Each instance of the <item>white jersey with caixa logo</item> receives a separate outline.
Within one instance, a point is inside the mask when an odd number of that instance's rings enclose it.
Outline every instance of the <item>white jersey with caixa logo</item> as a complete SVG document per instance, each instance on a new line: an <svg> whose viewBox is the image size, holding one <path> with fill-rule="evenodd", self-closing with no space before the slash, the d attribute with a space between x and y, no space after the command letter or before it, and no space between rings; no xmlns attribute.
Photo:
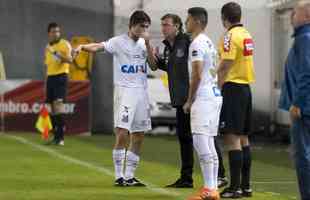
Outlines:
<svg viewBox="0 0 310 200"><path fill-rule="evenodd" d="M122 35L114 37L103 43L105 50L113 55L114 75L114 85L117 86L133 88L138 87L143 88L147 88L147 53L145 44L145 40L141 38L137 41L135 41L128 36L128 34L122 34Z"/></svg>
<svg viewBox="0 0 310 200"><path fill-rule="evenodd" d="M127 129L130 133L147 131L151 129L151 124L149 102L147 91L147 59L146 48L144 39L141 38L137 41L135 41L128 36L128 34L124 34L119 36L114 37L107 41L103 42L104 48L107 52L113 54L114 61L114 127Z"/></svg>
<svg viewBox="0 0 310 200"><path fill-rule="evenodd" d="M209 136L213 136L217 135L220 111L222 103L222 99L220 91L217 86L217 79L215 70L217 57L217 52L211 40L204 34L199 34L192 42L189 48L189 71L192 72L192 62L199 61L203 62L203 66L202 77L197 90L195 99L193 104L191 108L191 127L193 134L204 134Z"/></svg>

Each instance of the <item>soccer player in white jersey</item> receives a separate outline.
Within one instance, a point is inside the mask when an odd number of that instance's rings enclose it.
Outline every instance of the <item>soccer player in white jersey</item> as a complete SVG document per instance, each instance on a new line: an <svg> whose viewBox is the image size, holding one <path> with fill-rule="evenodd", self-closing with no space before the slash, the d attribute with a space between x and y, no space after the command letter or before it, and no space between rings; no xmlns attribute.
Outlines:
<svg viewBox="0 0 310 200"><path fill-rule="evenodd" d="M115 186L145 186L145 184L141 183L134 175L139 163L141 149L144 137L144 132L151 129L151 123L149 105L147 90L147 56L150 51L149 36L147 30L151 23L150 17L143 11L135 11L130 17L128 33L123 34L112 38L104 42L98 43L94 43L80 46L76 49L76 53L82 50L93 52L102 50L112 54L114 59L114 124L116 135L116 140L113 152L113 159L115 170Z"/></svg>
<svg viewBox="0 0 310 200"><path fill-rule="evenodd" d="M217 188L218 164L218 159L214 143L214 137L217 136L220 111L222 103L222 98L219 90L217 86L217 79L215 71L217 56L217 52L211 40L203 33L207 25L208 17L207 11L203 8L199 7L193 7L188 10L188 14L186 22L186 26L187 32L191 34L192 40L189 49L189 54L188 63L190 75L190 87L187 101L183 108L185 112L190 112L191 116L191 126L193 137L193 141L194 147L198 155L202 172L204 182L204 186L195 194L187 199L192 200L217 200L220 198Z"/></svg>

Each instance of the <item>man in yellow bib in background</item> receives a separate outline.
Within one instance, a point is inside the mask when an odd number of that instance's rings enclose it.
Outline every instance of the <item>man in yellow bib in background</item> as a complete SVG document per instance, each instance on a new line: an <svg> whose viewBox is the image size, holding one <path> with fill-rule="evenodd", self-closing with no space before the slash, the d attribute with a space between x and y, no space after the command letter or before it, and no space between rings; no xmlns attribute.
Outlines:
<svg viewBox="0 0 310 200"><path fill-rule="evenodd" d="M72 49L70 43L61 37L61 33L60 26L56 23L50 23L47 30L48 32L48 43L45 50L45 64L47 68L46 91L46 99L47 103L51 105L51 116L53 127L54 134L54 138L51 143L54 144L64 146L64 129L65 125L64 118L64 102L66 97L66 93L68 80L69 68L72 61L72 57L71 53Z"/></svg>

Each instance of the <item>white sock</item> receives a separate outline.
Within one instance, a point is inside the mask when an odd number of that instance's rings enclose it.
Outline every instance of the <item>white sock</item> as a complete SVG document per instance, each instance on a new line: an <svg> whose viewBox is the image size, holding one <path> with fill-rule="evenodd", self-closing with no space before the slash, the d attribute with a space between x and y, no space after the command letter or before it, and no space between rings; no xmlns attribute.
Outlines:
<svg viewBox="0 0 310 200"><path fill-rule="evenodd" d="M211 140L214 142L212 137L210 136L200 134L193 134L193 143L196 151L198 155L204 181L204 187L205 187L212 190L217 188L215 177L214 174L215 170L214 161L214 156L209 146L210 142L208 141Z"/></svg>
<svg viewBox="0 0 310 200"><path fill-rule="evenodd" d="M213 166L213 162L212 155L210 154L202 154L204 155L199 155L200 166L201 166L202 173L204 180L204 187L207 187L209 189L215 189L214 186L214 176L213 171L214 167Z"/></svg>
<svg viewBox="0 0 310 200"><path fill-rule="evenodd" d="M126 180L133 178L134 178L134 174L138 166L139 162L140 159L138 155L130 151L127 151L126 161L125 176Z"/></svg>
<svg viewBox="0 0 310 200"><path fill-rule="evenodd" d="M215 180L214 184L214 188L217 189L218 189L218 175L219 163L218 156L216 151L214 138L209 141L210 143L209 147L210 147L213 157L213 172L214 182Z"/></svg>
<svg viewBox="0 0 310 200"><path fill-rule="evenodd" d="M213 155L214 164L214 168L213 173L214 171L213 177L214 175L214 182L215 180L214 184L214 188L217 189L218 189L218 176L219 162L218 157L216 154L214 157Z"/></svg>
<svg viewBox="0 0 310 200"><path fill-rule="evenodd" d="M124 168L124 163L125 159L126 151L125 149L114 149L112 155L113 153L113 158L115 173L115 179L122 178L124 177L124 172L123 174Z"/></svg>

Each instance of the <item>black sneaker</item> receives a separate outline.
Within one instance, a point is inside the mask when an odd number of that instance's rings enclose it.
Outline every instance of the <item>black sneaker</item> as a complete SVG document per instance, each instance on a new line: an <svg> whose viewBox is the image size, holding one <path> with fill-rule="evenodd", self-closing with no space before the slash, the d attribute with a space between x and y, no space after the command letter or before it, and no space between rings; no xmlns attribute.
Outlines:
<svg viewBox="0 0 310 200"><path fill-rule="evenodd" d="M116 179L114 183L114 186L120 186L118 187L126 186L126 182L124 178L121 177L121 178Z"/></svg>
<svg viewBox="0 0 310 200"><path fill-rule="evenodd" d="M193 188L193 181L186 180L179 178L181 179L179 179L175 182L171 184L166 186L166 187L173 188Z"/></svg>
<svg viewBox="0 0 310 200"><path fill-rule="evenodd" d="M227 185L228 185L228 179L225 177L219 177L218 180L218 188L221 188Z"/></svg>
<svg viewBox="0 0 310 200"><path fill-rule="evenodd" d="M253 192L251 188L247 189L242 189L242 196L245 197L252 197L253 196Z"/></svg>
<svg viewBox="0 0 310 200"><path fill-rule="evenodd" d="M144 187L147 186L141 182L137 179L135 178L133 178L131 179L126 180L126 184L125 182L126 186Z"/></svg>
<svg viewBox="0 0 310 200"><path fill-rule="evenodd" d="M221 198L240 198L244 197L242 195L242 191L240 189L236 190L234 190L229 187L227 188L225 188L220 194Z"/></svg>

